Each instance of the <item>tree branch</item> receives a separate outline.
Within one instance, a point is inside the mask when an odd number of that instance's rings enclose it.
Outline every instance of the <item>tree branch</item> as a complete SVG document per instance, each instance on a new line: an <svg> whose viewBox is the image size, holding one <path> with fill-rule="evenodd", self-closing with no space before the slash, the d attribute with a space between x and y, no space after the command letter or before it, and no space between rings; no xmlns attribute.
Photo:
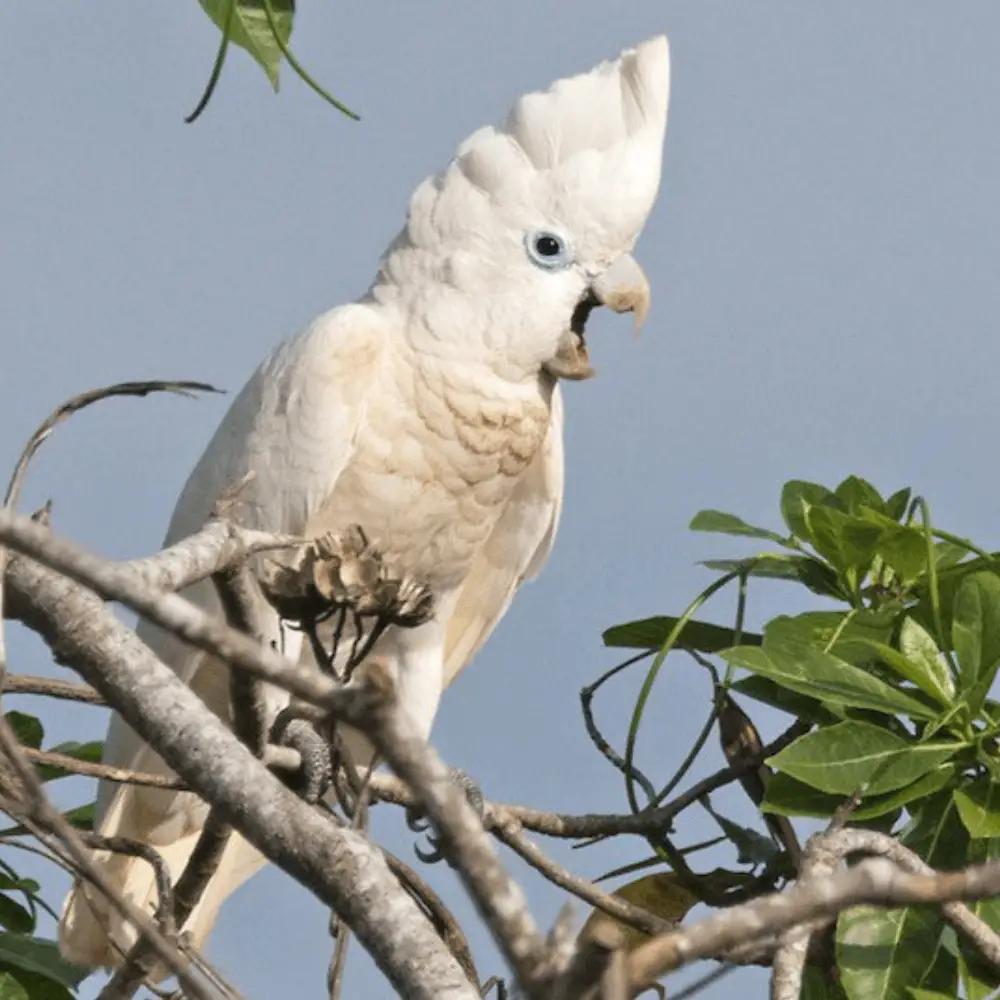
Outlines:
<svg viewBox="0 0 1000 1000"><path fill-rule="evenodd" d="M292 793L241 745L220 720L105 607L101 601L72 582L19 557L11 561L7 579L13 614L46 639L58 661L80 672L193 790L212 804L258 849L341 914L401 995L414 1000L473 1000L476 996L462 970L417 907L389 871L378 849L354 831L340 830ZM5 529L22 520L0 513Z"/></svg>
<svg viewBox="0 0 1000 1000"><path fill-rule="evenodd" d="M433 824L448 855L527 997L538 1000L546 998L544 972L550 955L528 909L522 891L504 870L480 821L448 769L414 727L406 713L397 709L392 682L387 670L375 660L356 673L356 699L346 700L334 709L334 716L362 728L373 742L380 755L411 788Z"/></svg>
<svg viewBox="0 0 1000 1000"><path fill-rule="evenodd" d="M962 871L920 875L906 874L888 860L880 858L865 861L851 869L817 879L808 884L797 884L783 893L773 894L720 912L694 925L663 935L639 947L629 958L629 976L633 988L644 988L666 973L700 959L720 954L750 939L758 939L803 923L833 917L849 907L865 904L894 908L915 904L983 899L1000 894L1000 860L970 867Z"/></svg>

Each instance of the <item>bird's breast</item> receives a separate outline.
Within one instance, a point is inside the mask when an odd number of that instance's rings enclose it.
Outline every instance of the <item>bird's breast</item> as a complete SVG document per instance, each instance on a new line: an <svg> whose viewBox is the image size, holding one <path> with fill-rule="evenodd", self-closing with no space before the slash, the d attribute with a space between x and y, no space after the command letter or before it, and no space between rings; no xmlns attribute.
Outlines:
<svg viewBox="0 0 1000 1000"><path fill-rule="evenodd" d="M372 394L349 463L310 526L310 535L357 523L380 548L391 565L440 591L450 590L464 579L478 550L490 534L516 484L545 439L550 419L550 395L540 386L512 385L481 371L467 372L456 366L426 363L396 373L386 391Z"/></svg>

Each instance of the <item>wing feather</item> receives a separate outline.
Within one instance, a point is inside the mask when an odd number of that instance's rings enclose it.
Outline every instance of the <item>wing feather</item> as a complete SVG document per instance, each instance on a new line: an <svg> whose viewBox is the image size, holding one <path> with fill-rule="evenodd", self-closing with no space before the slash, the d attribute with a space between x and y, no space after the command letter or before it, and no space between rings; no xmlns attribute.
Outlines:
<svg viewBox="0 0 1000 1000"><path fill-rule="evenodd" d="M559 522L564 488L563 407L560 389L557 384L552 393L552 413L548 432L542 447L526 470L463 585L447 629L445 653L445 685L450 684L473 658L506 612L520 584L535 577L548 558Z"/></svg>

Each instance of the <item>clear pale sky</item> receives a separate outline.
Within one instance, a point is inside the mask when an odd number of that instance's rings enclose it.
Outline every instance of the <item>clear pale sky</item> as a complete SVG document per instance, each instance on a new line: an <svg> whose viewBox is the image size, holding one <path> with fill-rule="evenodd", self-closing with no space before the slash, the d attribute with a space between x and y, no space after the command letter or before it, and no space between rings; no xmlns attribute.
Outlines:
<svg viewBox="0 0 1000 1000"><path fill-rule="evenodd" d="M568 491L559 539L542 579L525 589L476 663L446 695L434 736L445 758L476 776L490 797L579 812L625 808L620 780L589 745L579 717L578 690L617 660L599 641L602 628L633 616L678 612L710 578L697 560L747 548L686 532L692 513L712 505L777 528L777 491L789 477L832 483L855 471L887 491L910 484L930 499L938 523L995 547L997 314L1000 310L1000 128L1000 8L994 2L829 4L817 0L611 3L302 2L292 42L305 65L365 118L359 125L336 115L286 70L278 98L244 52L231 54L217 95L201 122L184 125L214 59L218 35L193 1L35 3L0 7L0 302L0 467L9 468L34 425L61 399L88 387L134 378L198 378L235 391L271 346L325 309L363 293L418 181L447 162L457 142L479 125L500 119L517 94L583 69L654 33L668 32L673 54L672 104L661 196L637 251L653 285L654 309L639 342L626 319L595 315L588 338L599 378L567 389ZM33 468L26 506L55 498L55 528L112 557L156 550L178 490L228 403L218 398L110 402L62 427ZM330 948L323 909L292 881L268 869L229 902L210 946L209 956L249 998L322 995ZM665 778L683 755L709 708L706 678L681 658L665 671L640 748L643 767ZM590 876L648 853L639 841L581 851L546 843L553 856ZM451 872L423 870L468 926L484 976L501 970ZM48 708L49 740L102 736L106 720L94 709ZM612 687L597 705L601 722L620 745L639 674ZM355 948L345 996L385 997L389 989ZM11 669L21 673L47 670L41 644L10 627ZM410 861L413 838L391 807L376 809L376 833ZM751 593L752 622L808 605L773 587ZM548 927L564 897L529 874L525 877L539 921ZM720 1000L763 989L762 972L738 972L705 994ZM81 802L89 786L61 782L60 801ZM714 803L748 823L752 812L721 794ZM688 841L713 834L700 817L682 829ZM755 708L764 735L774 735L783 720ZM706 616L728 622L733 602L727 595ZM713 746L696 776L721 765ZM47 875L54 900L66 883ZM726 859L700 855L705 870Z"/></svg>

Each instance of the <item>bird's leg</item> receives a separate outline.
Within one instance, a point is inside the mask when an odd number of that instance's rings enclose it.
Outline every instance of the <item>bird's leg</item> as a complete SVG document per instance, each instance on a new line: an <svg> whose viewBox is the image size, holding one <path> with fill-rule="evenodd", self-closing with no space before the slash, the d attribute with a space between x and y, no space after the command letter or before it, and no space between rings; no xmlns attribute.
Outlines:
<svg viewBox="0 0 1000 1000"><path fill-rule="evenodd" d="M406 712L426 740L429 736L443 689L444 673L443 654L445 639L445 623L449 620L449 608L447 599L441 602L444 612L425 624L413 629L396 630L386 635L386 650L395 669L398 710ZM470 804L482 818L484 810L484 798L478 784L463 771L453 768L452 778L465 793ZM434 834L427 834L430 852L416 846L417 857L431 864L446 856L447 849ZM416 832L425 832L428 824L419 809L407 809L407 825Z"/></svg>

